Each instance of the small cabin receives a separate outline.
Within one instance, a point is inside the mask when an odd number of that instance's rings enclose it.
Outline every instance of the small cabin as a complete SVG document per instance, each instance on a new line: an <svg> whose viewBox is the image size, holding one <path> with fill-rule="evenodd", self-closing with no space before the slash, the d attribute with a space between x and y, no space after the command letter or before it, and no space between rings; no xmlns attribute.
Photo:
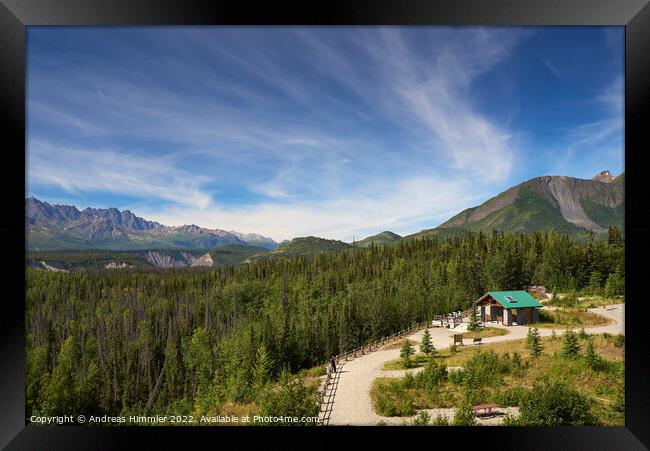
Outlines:
<svg viewBox="0 0 650 451"><path fill-rule="evenodd" d="M480 309L480 318L483 323L487 323L494 322L509 326L515 323L518 325L536 323L539 319L539 313L538 308L543 305L525 291L492 291L485 294L475 302L476 307Z"/></svg>

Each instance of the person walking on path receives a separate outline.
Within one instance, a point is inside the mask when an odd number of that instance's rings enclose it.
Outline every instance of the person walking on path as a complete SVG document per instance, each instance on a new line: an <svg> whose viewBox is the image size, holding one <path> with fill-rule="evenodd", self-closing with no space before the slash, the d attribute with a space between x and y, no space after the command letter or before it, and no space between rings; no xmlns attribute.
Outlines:
<svg viewBox="0 0 650 451"><path fill-rule="evenodd" d="M330 364L331 362L331 368L334 373L336 373L336 362L334 357L332 357Z"/></svg>

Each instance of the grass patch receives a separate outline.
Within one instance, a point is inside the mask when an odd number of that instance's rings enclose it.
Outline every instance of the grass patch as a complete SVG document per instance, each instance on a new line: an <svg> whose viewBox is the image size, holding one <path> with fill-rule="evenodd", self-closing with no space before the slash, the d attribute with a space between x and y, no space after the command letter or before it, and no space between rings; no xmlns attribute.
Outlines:
<svg viewBox="0 0 650 451"><path fill-rule="evenodd" d="M568 328L602 326L613 323L613 320L598 314L577 309L559 308L555 310L540 309L539 314L539 322L531 324L530 327L549 328L559 328L563 329Z"/></svg>
<svg viewBox="0 0 650 451"><path fill-rule="evenodd" d="M569 308L598 308L604 305L609 306L613 304L621 304L626 302L624 296L609 297L599 296L588 296L566 295L561 299L557 296L555 300L551 299L544 302L545 305Z"/></svg>
<svg viewBox="0 0 650 451"><path fill-rule="evenodd" d="M380 378L375 380L370 394L375 412L387 416L403 416L412 415L419 409L456 407L464 403L495 403L505 406L518 406L520 401L528 396L536 384L566 383L574 390L588 398L591 411L599 425L624 425L624 417L620 406L623 383L622 374L624 362L624 339L605 334L591 336L595 351L601 361L597 369L590 369L585 357L587 339L579 339L580 351L576 358L571 359L561 356L562 336L540 338L543 348L542 356L533 358L526 347L526 339L484 345L480 347L459 347L457 354L451 354L447 349L438 353L434 360L441 367L460 366L464 369L448 373L436 379L410 374L402 378Z"/></svg>
<svg viewBox="0 0 650 451"><path fill-rule="evenodd" d="M407 369L417 368L425 365L429 359L428 359L426 355L422 353L418 353L411 357L411 367L407 368L404 364L403 358L399 358L388 361L383 364L382 369L384 371L405 370Z"/></svg>
<svg viewBox="0 0 650 451"><path fill-rule="evenodd" d="M484 327L478 331L469 331L462 334L463 338L464 339L483 338L487 338L497 336L505 335L511 333L507 329L490 327ZM449 336L453 338L453 335Z"/></svg>
<svg viewBox="0 0 650 451"><path fill-rule="evenodd" d="M402 339L395 339L395 341L388 344L382 347L381 349L384 350L401 349L404 343L405 339L401 338ZM417 342L412 340L408 340L411 345L415 348L419 347L419 342Z"/></svg>

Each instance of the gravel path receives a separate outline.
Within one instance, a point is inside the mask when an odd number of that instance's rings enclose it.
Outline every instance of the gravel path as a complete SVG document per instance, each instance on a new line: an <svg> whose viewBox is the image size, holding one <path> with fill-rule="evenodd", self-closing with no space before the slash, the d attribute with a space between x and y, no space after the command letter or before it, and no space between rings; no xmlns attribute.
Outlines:
<svg viewBox="0 0 650 451"><path fill-rule="evenodd" d="M409 424L414 417L383 417L373 411L369 391L375 378L382 377L401 377L407 372L418 371L422 368L398 371L381 371L383 364L400 356L400 349L382 350L375 351L345 363L341 370L328 425L375 425L379 423L391 425ZM593 334L609 333L613 335L624 333L624 303L603 308L594 308L588 310L613 319L613 323L605 326L586 328L586 333ZM464 324L455 329L437 328L428 329L437 350L448 348L452 343L452 335L464 329ZM503 326L496 324L489 324L490 327L508 328L509 334L482 339L484 343L490 343L527 338L528 326ZM453 408L451 409L428 409L433 419L438 413L453 418ZM421 330L409 336L410 340L419 342L425 331ZM480 420L478 424L499 424L501 417L490 419ZM540 336L551 336L554 330L539 328ZM561 335L564 329L555 329L556 334ZM465 345L471 346L471 340L465 340Z"/></svg>

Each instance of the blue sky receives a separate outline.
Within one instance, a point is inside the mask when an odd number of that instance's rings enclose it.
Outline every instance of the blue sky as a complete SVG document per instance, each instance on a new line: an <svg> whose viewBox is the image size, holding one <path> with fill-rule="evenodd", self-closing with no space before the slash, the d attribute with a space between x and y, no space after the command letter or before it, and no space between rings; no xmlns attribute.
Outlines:
<svg viewBox="0 0 650 451"><path fill-rule="evenodd" d="M72 28L29 27L28 32L28 87L27 194L54 203L129 209L140 216L169 225L196 224L204 227L259 233L279 240L308 235L349 240L388 230L405 235L436 226L463 209L480 203L514 185L540 175L564 175L587 178L606 168L616 175L624 169L623 130L624 31L622 27L522 27L500 28L454 27L225 27Z"/></svg>

